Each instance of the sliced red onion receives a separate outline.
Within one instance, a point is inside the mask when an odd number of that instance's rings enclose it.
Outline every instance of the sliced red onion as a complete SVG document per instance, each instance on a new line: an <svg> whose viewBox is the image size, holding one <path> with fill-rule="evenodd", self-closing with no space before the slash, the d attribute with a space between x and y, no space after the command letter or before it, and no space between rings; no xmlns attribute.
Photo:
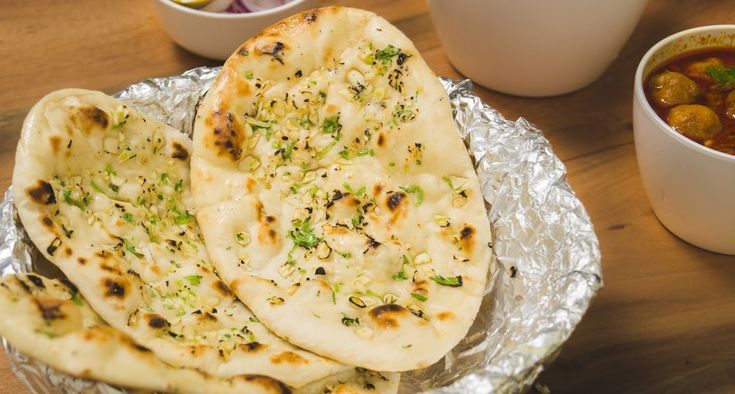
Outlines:
<svg viewBox="0 0 735 394"><path fill-rule="evenodd" d="M236 0L231 2L230 6L227 8L226 12L231 13L248 13L253 11L248 8L248 7L239 0Z"/></svg>
<svg viewBox="0 0 735 394"><path fill-rule="evenodd" d="M292 0L236 0L246 6L249 9L254 12L261 11L281 6L291 1Z"/></svg>

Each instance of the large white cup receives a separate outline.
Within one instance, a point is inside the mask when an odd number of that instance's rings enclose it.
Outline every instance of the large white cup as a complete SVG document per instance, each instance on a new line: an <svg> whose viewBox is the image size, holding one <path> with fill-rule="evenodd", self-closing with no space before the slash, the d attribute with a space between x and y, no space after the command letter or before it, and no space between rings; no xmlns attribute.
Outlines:
<svg viewBox="0 0 735 394"><path fill-rule="evenodd" d="M615 58L632 32L646 4L645 0L428 0L431 16L444 49L450 61L461 73L481 85L500 92L524 96L549 96L563 94L582 88L597 79Z"/></svg>
<svg viewBox="0 0 735 394"><path fill-rule="evenodd" d="M735 25L718 25L690 29L665 38L654 46L644 55L635 74L633 108L633 119L636 153L643 183L653 210L658 218L670 231L689 243L711 251L727 254L735 254L735 156L713 150L688 139L667 125L654 111L646 99L643 85L649 74L665 61L678 54L692 50L710 47L735 47Z"/></svg>

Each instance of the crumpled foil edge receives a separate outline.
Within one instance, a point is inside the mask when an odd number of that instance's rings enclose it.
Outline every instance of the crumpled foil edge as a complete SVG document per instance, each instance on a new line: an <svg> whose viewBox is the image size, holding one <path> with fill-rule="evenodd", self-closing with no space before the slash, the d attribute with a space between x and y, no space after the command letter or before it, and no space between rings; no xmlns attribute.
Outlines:
<svg viewBox="0 0 735 394"><path fill-rule="evenodd" d="M590 218L566 180L566 168L553 152L542 132L523 118L511 122L472 93L472 82L441 79L441 83L448 92L460 133L473 157L487 206L488 217L493 229L493 259L487 291L477 318L466 337L438 363L426 369L402 374L401 394L423 390L434 394L485 393L492 392L513 393L526 391L546 365L552 361L583 315L602 283L599 245ZM128 87L114 96L192 136L195 111L200 99L210 87L219 71L218 67L199 67L177 76L148 79ZM122 394L130 392L99 382L71 377L19 353L3 338L3 345L14 373L34 393ZM34 270L34 262L42 258L25 233L13 206L12 190L8 190L0 208L0 271L3 275Z"/></svg>

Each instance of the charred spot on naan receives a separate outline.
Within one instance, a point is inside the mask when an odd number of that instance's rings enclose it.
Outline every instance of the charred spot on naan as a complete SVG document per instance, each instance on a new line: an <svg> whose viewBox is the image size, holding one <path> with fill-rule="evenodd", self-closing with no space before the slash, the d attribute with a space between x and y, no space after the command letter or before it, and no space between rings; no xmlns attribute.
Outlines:
<svg viewBox="0 0 735 394"><path fill-rule="evenodd" d="M49 217L44 215L42 219L42 224L46 227L50 229L54 229L55 228L53 220Z"/></svg>
<svg viewBox="0 0 735 394"><path fill-rule="evenodd" d="M401 209L402 205L405 205L405 200L406 194L402 192L392 192L387 195L386 200L386 205L393 213Z"/></svg>
<svg viewBox="0 0 735 394"><path fill-rule="evenodd" d="M75 294L79 292L78 287L73 283L66 278L60 278L59 281L62 284L72 293Z"/></svg>
<svg viewBox="0 0 735 394"><path fill-rule="evenodd" d="M393 192L388 192L385 201L386 207L392 212L392 216L390 222L391 224L395 224L399 220L407 214L408 206L408 199L406 193L399 191L395 191Z"/></svg>
<svg viewBox="0 0 735 394"><path fill-rule="evenodd" d="M54 154L57 154L61 148L62 142L62 140L60 136L56 135L49 137L49 140L52 150Z"/></svg>
<svg viewBox="0 0 735 394"><path fill-rule="evenodd" d="M38 204L46 205L55 204L56 200L53 188L48 182L42 180L38 180L34 185L26 189L26 193L27 193L31 200Z"/></svg>
<svg viewBox="0 0 735 394"><path fill-rule="evenodd" d="M220 110L211 113L209 117L205 119L205 123L213 132L206 135L207 142L216 147L218 156L228 156L234 162L239 161L242 157L242 145L245 139L245 133L241 124L235 118L231 112Z"/></svg>
<svg viewBox="0 0 735 394"><path fill-rule="evenodd" d="M153 313L146 313L143 317L149 327L153 329L160 330L164 330L170 328L171 324L163 317L157 314Z"/></svg>
<svg viewBox="0 0 735 394"><path fill-rule="evenodd" d="M97 107L90 105L84 105L82 106L70 108L70 117L75 126L84 133L89 134L92 130L97 129L106 130L110 122L108 113Z"/></svg>
<svg viewBox="0 0 735 394"><path fill-rule="evenodd" d="M316 21L317 19L317 14L318 10L312 10L314 11L310 11L303 13L303 18L306 23L310 24Z"/></svg>
<svg viewBox="0 0 735 394"><path fill-rule="evenodd" d="M280 381L270 377L262 375L239 375L234 378L237 379L242 379L247 382L257 385L264 389L264 391L269 392L276 394L292 394L292 390L286 385Z"/></svg>
<svg viewBox="0 0 735 394"><path fill-rule="evenodd" d="M387 138L383 132L380 132L378 136L377 143L378 146L381 147L385 146L385 145Z"/></svg>
<svg viewBox="0 0 735 394"><path fill-rule="evenodd" d="M275 222L275 218L272 216L265 215L267 216L263 216L260 224L258 228L258 240L261 245L274 245L274 246L279 244L279 238L278 234L271 226L272 223Z"/></svg>
<svg viewBox="0 0 735 394"><path fill-rule="evenodd" d="M54 335L63 335L82 328L82 316L79 308L70 300L66 300L45 296L37 296L32 298L34 303L38 309L44 325L41 330Z"/></svg>
<svg viewBox="0 0 735 394"><path fill-rule="evenodd" d="M284 61L283 56L288 47L287 44L280 41L272 41L260 45L255 48L254 54L257 56L269 56L273 59L271 60L280 63L278 64L285 65ZM273 33L264 32L260 34L264 36L269 35L278 35Z"/></svg>
<svg viewBox="0 0 735 394"><path fill-rule="evenodd" d="M27 274L29 275L26 275L27 279L36 287L40 289L45 289L46 287L43 280L39 277L35 275L31 274Z"/></svg>
<svg viewBox="0 0 735 394"><path fill-rule="evenodd" d="M463 249L467 254L471 254L474 248L475 242L475 238L476 231L473 226L469 225L470 224L465 224L460 231L459 236L459 241Z"/></svg>
<svg viewBox="0 0 735 394"><path fill-rule="evenodd" d="M445 321L453 319L455 316L455 314L453 312L449 311L443 311L436 314L436 318L441 321Z"/></svg>
<svg viewBox="0 0 735 394"><path fill-rule="evenodd" d="M253 179L254 178L248 177L245 184L246 184L246 189L248 193L253 193L255 190L257 186L257 182Z"/></svg>
<svg viewBox="0 0 735 394"><path fill-rule="evenodd" d="M255 353L260 351L266 348L268 346L255 341L239 345L240 350L250 353Z"/></svg>
<svg viewBox="0 0 735 394"><path fill-rule="evenodd" d="M12 278L11 276L11 282L16 285L17 289L21 292L27 295L31 295L32 291L30 287L21 279L17 277L13 276Z"/></svg>
<svg viewBox="0 0 735 394"><path fill-rule="evenodd" d="M111 278L110 277L102 279L102 284L105 296L108 297L123 299L127 296L127 289L129 285L126 279L122 278Z"/></svg>
<svg viewBox="0 0 735 394"><path fill-rule="evenodd" d="M177 142L173 142L172 147L173 150L172 157L179 160L185 161L189 158L189 154L188 150L184 146Z"/></svg>
<svg viewBox="0 0 735 394"><path fill-rule="evenodd" d="M211 350L211 347L207 345L201 344L197 344L199 345L191 345L187 347L189 354L195 357L203 356L206 353Z"/></svg>
<svg viewBox="0 0 735 394"><path fill-rule="evenodd" d="M400 326L399 321L406 318L410 312L406 308L396 304L385 304L376 307L369 311L368 315L376 324L380 329L388 329L397 328Z"/></svg>
<svg viewBox="0 0 735 394"><path fill-rule="evenodd" d="M65 301L58 299L46 297L34 297L34 301L38 308L40 312L43 319L48 322L53 320L57 320L66 318L66 314L62 310L62 306Z"/></svg>
<svg viewBox="0 0 735 394"><path fill-rule="evenodd" d="M201 322L217 322L218 320L216 316L209 312L202 312L204 313L197 314L197 319Z"/></svg>
<svg viewBox="0 0 735 394"><path fill-rule="evenodd" d="M220 280L216 280L213 284L213 286L214 290L223 296L228 298L233 296L232 290L222 281Z"/></svg>
<svg viewBox="0 0 735 394"><path fill-rule="evenodd" d="M133 343L133 348L138 351L142 353L152 353L152 351L148 348L137 343Z"/></svg>
<svg viewBox="0 0 735 394"><path fill-rule="evenodd" d="M373 185L373 196L376 197L380 194L381 194L384 188L384 184L381 182L380 182Z"/></svg>
<svg viewBox="0 0 735 394"><path fill-rule="evenodd" d="M290 351L285 351L271 356L270 360L275 364L280 364L282 363L294 365L308 364L308 360L307 360L298 354Z"/></svg>
<svg viewBox="0 0 735 394"><path fill-rule="evenodd" d="M110 259L100 262L99 266L101 270L109 272L115 274L121 275L122 273L120 269L119 265L117 261L112 259Z"/></svg>

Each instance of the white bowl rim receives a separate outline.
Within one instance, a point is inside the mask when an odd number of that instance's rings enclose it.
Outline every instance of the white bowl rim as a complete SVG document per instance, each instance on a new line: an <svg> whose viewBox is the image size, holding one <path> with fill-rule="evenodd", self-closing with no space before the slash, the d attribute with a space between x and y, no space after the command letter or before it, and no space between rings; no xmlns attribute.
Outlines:
<svg viewBox="0 0 735 394"><path fill-rule="evenodd" d="M648 50L641 60L636 71L635 78L635 94L642 103L642 106L647 115L651 116L657 124L663 128L667 134L689 147L714 158L730 162L735 163L735 155L728 154L705 146L687 138L675 130L670 126L655 112L646 98L643 88L643 70L648 62L655 53L664 46L680 38L698 33L709 32L715 30L730 30L735 34L735 24L719 24L696 27L681 31L668 36L658 42Z"/></svg>
<svg viewBox="0 0 735 394"><path fill-rule="evenodd" d="M307 0L293 0L290 2L274 8L246 13L233 13L217 12L203 11L198 9L187 7L177 3L172 0L157 0L158 2L163 4L163 5L191 15L207 17L215 19L222 19L226 20L239 19L248 19L275 14L288 10Z"/></svg>

